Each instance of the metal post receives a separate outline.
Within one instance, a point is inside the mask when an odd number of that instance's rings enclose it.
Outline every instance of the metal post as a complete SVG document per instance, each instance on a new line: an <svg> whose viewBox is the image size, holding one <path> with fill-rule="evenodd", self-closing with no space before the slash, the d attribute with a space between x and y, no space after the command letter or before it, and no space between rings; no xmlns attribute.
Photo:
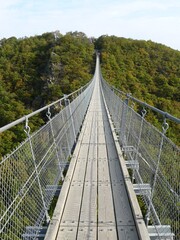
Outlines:
<svg viewBox="0 0 180 240"><path fill-rule="evenodd" d="M80 100L80 102L81 102L83 98L83 94L85 90L85 88L83 92L83 87L81 87L79 94L79 96L78 96ZM80 111L81 118L81 122L83 119L83 113L84 112Z"/></svg>
<svg viewBox="0 0 180 240"><path fill-rule="evenodd" d="M125 144L126 146L126 140L125 131L126 127L127 113L127 109L129 101L129 98L126 98L123 103L123 106L121 120L120 131L119 136L122 136L120 137L122 146L123 148Z"/></svg>
<svg viewBox="0 0 180 240"><path fill-rule="evenodd" d="M130 132L132 121L132 115L133 111L131 109L130 113L129 122L128 130L127 139L127 144L129 141ZM133 109L133 104L131 108Z"/></svg>
<svg viewBox="0 0 180 240"><path fill-rule="evenodd" d="M50 108L48 108L48 110L46 114L47 117L49 121L51 132L53 137L53 141L55 145L55 148L56 154L59 164L60 173L62 180L64 180L63 169L61 167L61 163L58 152L58 146L56 142L55 136L52 124L51 115Z"/></svg>
<svg viewBox="0 0 180 240"><path fill-rule="evenodd" d="M74 137L74 141L76 141L75 127L74 124L72 113L70 101L67 97L66 100L68 103L69 111L71 120L72 126Z"/></svg>
<svg viewBox="0 0 180 240"><path fill-rule="evenodd" d="M138 157L139 147L141 142L141 138L143 126L145 116L147 112L145 108L144 107L141 113L142 115L140 128L139 132L138 141L135 153L135 160L136 162ZM135 170L133 170L132 178L132 182L134 183L135 177L134 178L135 172Z"/></svg>
<svg viewBox="0 0 180 240"><path fill-rule="evenodd" d="M69 142L67 135L67 130L65 133L68 149L69 152L68 155L71 155L71 150ZM62 114L63 124L65 124L64 111L62 111ZM62 150L61 151L64 157L64 161L66 161L66 156L65 158L64 154ZM60 104L61 109L63 107L61 101Z"/></svg>
<svg viewBox="0 0 180 240"><path fill-rule="evenodd" d="M67 130L65 133L68 147L69 153L68 155L71 155L71 148L69 142L69 140L67 136ZM63 110L62 115L63 123L65 124L64 112ZM64 98L64 103L66 108L66 102ZM60 106L62 106L62 103L60 103Z"/></svg>

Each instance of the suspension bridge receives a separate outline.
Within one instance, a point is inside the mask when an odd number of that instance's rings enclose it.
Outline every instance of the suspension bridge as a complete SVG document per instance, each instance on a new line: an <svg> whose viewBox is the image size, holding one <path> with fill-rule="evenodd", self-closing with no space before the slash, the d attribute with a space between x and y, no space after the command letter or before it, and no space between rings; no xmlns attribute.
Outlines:
<svg viewBox="0 0 180 240"><path fill-rule="evenodd" d="M176 125L180 123L179 119L134 98L110 86L103 78L100 70L99 55L97 54L95 74L92 80L86 85L73 93L18 120L1 128L0 132L6 131L17 124L24 123L27 139L13 151L2 159L0 163L0 239L7 240L29 240L33 239L58 240L86 240L104 240L108 239L117 240L157 240L180 240L180 184L180 167L179 148L170 140L165 135L168 128L167 120L175 121ZM45 111L48 121L39 130L31 134L29 123L31 117ZM148 108L163 116L162 131L158 130L145 120ZM143 106L141 114L136 113L129 102L135 102ZM49 210L55 197L58 199L52 216L49 216ZM139 202L144 213L140 210Z"/></svg>

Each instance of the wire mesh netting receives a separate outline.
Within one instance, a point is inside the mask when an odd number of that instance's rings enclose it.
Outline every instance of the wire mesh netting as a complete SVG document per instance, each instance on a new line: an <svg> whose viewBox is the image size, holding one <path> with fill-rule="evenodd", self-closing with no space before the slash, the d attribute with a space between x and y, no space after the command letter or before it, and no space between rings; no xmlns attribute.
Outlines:
<svg viewBox="0 0 180 240"><path fill-rule="evenodd" d="M138 167L134 168L132 164L132 182L138 184L141 191L141 196L144 203L143 207L146 213L144 217L150 234L156 236L156 239L164 239L168 240L173 239L177 240L180 239L180 148L177 146L169 139L165 135L166 130L164 125L162 132L146 121L145 118L146 111L144 109L140 115L132 109L128 104L128 99L112 88L103 80L102 85L106 101L117 133L119 137L119 142L123 150L125 159L135 163ZM143 186L147 186L149 187L145 193Z"/></svg>
<svg viewBox="0 0 180 240"><path fill-rule="evenodd" d="M48 211L52 200L58 187L59 182L63 176L63 171L70 157L83 121L92 94L93 84L93 80L89 85L81 89L68 99L65 99L65 107L57 114L52 119L49 113L49 121L36 132L31 135L26 128L27 138L18 148L2 159L0 163L0 239L7 240L36 239L39 230L47 219L49 218Z"/></svg>

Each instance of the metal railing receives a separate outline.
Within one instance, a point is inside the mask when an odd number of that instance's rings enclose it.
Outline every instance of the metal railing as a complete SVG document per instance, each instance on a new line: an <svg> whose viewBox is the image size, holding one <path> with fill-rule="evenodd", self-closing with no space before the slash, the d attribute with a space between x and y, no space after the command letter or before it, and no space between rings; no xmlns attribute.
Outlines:
<svg viewBox="0 0 180 240"><path fill-rule="evenodd" d="M138 100L129 95L127 99L124 94L124 93L112 87L102 78L102 86L107 105L117 132L119 139L119 143L122 148L127 165L131 170L131 177L135 187L144 203L145 216L144 217L151 239L157 239L176 240L180 239L180 149L169 139L165 136L168 126L166 119L166 117L177 123L180 123L180 119L174 117L160 110ZM162 131L160 131L145 120L147 112L144 107L151 109L163 115L164 121L162 124ZM141 104L143 108L141 114L138 114L132 107L128 105L128 98Z"/></svg>
<svg viewBox="0 0 180 240"><path fill-rule="evenodd" d="M73 93L22 118L4 127L0 128L0 133L18 124L24 122L25 130L27 136L26 140L22 143L12 152L0 161L0 239L7 240L32 239L36 239L38 233L43 224L49 220L48 210L58 187L60 180L63 180L63 171L68 162L74 147L90 101L94 85L93 79L90 83ZM42 111L46 111L48 122L34 133L30 134L29 119ZM51 115L51 110L58 107L62 110L53 117Z"/></svg>

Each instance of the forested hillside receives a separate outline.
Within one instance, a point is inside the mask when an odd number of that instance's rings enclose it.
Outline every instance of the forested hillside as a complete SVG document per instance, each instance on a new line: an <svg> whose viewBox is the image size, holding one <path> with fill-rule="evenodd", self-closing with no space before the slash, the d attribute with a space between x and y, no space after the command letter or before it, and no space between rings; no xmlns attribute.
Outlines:
<svg viewBox="0 0 180 240"><path fill-rule="evenodd" d="M64 35L58 32L52 32L33 37L18 39L14 37L0 40L0 127L9 123L42 106L63 96L63 95L71 92L83 85L91 79L94 71L95 57L95 48L101 51L102 72L105 79L118 88L126 92L131 92L133 96L172 114L179 117L180 111L180 52L150 41L141 41L116 37L102 36L97 39L89 39L84 33L78 32L71 32ZM18 126L7 132L0 134L0 157L7 153L18 142L24 138L23 126ZM177 142L177 133L180 129L176 127L175 131L169 130L169 136ZM36 118L31 124L32 130L38 127L42 122ZM157 120L151 116L155 122ZM171 129L175 129L173 124Z"/></svg>
<svg viewBox="0 0 180 240"><path fill-rule="evenodd" d="M103 76L110 84L127 93L131 93L133 96L177 117L180 118L180 51L176 51L161 44L158 44L151 41L144 41L121 38L114 36L102 36L96 41L95 46L101 53L101 65ZM180 133L180 125L167 121L170 125L167 135L175 142L179 145ZM162 121L161 117L151 112L147 114L147 118L160 128L160 123L156 120L158 119Z"/></svg>
<svg viewBox="0 0 180 240"><path fill-rule="evenodd" d="M0 127L9 123L23 116L28 113L45 105L50 102L63 97L63 94L68 94L86 83L91 79L94 69L94 46L84 33L78 32L68 33L64 36L58 32L54 32L52 33L46 33L42 35L28 38L18 39L14 37L7 39L2 39L0 42ZM23 126L17 126L10 131L0 134L0 157L5 154L20 141L24 138ZM37 118L31 124L32 130L41 124Z"/></svg>

